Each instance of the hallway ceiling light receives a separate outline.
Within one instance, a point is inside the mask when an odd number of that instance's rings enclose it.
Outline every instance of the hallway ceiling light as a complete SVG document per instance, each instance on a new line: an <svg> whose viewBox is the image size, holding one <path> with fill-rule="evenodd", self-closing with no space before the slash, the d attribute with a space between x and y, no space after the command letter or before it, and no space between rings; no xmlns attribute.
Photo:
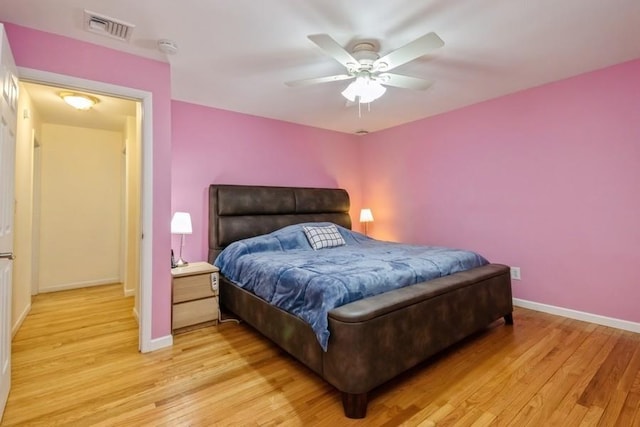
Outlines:
<svg viewBox="0 0 640 427"><path fill-rule="evenodd" d="M70 92L61 92L59 95L67 104L79 110L88 110L100 101L96 98L88 95Z"/></svg>

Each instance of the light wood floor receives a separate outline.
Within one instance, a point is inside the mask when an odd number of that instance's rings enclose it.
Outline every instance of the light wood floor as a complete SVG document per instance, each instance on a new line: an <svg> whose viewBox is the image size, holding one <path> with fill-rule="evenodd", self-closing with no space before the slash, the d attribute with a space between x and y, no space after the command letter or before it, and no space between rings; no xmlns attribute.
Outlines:
<svg viewBox="0 0 640 427"><path fill-rule="evenodd" d="M338 392L244 325L222 324L175 336L174 347L143 355L137 352L137 328L132 316L132 299L122 298L120 285L38 295L29 316L13 341L13 384L2 425L151 425L155 426L270 425L314 425L343 426L356 425L461 426L474 425L519 426L640 425L640 335L521 309L515 310L515 327L506 327L500 320L483 332L376 390L371 396L366 420L344 419Z"/></svg>

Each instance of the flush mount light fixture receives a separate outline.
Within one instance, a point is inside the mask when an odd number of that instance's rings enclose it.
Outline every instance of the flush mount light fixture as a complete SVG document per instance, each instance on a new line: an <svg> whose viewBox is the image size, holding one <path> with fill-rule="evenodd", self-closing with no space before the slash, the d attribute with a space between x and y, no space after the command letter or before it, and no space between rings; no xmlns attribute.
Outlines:
<svg viewBox="0 0 640 427"><path fill-rule="evenodd" d="M88 110L100 101L94 97L89 95L71 92L61 92L59 95L67 104L79 110Z"/></svg>

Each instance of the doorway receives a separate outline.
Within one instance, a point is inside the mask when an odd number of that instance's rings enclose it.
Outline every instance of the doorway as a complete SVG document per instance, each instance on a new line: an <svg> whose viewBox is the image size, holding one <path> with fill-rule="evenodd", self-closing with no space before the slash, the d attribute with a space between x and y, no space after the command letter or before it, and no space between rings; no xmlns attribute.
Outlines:
<svg viewBox="0 0 640 427"><path fill-rule="evenodd" d="M135 236L140 246L134 253L140 256L137 264L139 284L136 294L135 310L138 315L139 333L139 350L143 352L152 351L167 344L164 343L154 343L151 338L151 278L152 266L151 261L152 239L152 192L153 188L152 173L152 112L151 93L140 90L104 83L87 80L31 69L20 69L19 73L23 81L91 93L101 96L105 95L117 98L124 98L136 101L136 121L137 131L140 136L140 143L138 164L140 168L138 184L139 188L138 200L139 226ZM39 144L43 142L40 138L36 138ZM127 227L128 233L132 231Z"/></svg>
<svg viewBox="0 0 640 427"><path fill-rule="evenodd" d="M124 296L134 296L138 287L139 276L140 198L140 119L138 101L97 94L82 92L83 96L96 101L96 105L86 110L78 110L64 103L60 95L70 93L69 89L22 81L21 88L25 115L33 129L19 136L23 144L33 151L31 164L17 164L18 168L32 173L23 180L32 183L32 188L18 188L17 199L27 199L16 206L28 207L17 215L18 230L27 230L32 223L33 239L24 239L34 243L31 252L32 280L16 280L18 284L31 282L35 285L32 293L52 292L69 289L122 282ZM32 200L32 215L27 210ZM16 262L18 273L23 269Z"/></svg>

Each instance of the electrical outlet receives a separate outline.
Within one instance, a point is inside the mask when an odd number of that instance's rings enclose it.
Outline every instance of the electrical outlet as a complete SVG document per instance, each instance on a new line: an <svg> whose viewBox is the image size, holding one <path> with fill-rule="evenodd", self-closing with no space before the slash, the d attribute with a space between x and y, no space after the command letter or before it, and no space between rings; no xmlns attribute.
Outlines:
<svg viewBox="0 0 640 427"><path fill-rule="evenodd" d="M511 279L516 280L521 280L521 272L520 267L510 267L510 275Z"/></svg>

